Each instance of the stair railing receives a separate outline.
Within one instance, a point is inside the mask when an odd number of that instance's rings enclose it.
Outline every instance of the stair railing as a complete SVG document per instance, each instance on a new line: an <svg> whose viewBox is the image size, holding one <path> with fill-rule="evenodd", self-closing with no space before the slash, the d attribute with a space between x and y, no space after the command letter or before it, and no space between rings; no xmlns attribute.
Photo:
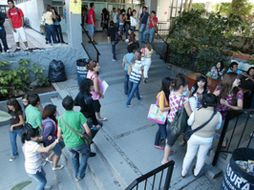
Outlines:
<svg viewBox="0 0 254 190"><path fill-rule="evenodd" d="M171 161L167 163L162 165L155 169L139 177L132 182L125 190L130 190L134 189L137 190L140 188L145 190L148 189L160 189L167 190L170 188L170 184L173 172L175 162L173 161ZM166 176L164 175L166 172Z"/></svg>

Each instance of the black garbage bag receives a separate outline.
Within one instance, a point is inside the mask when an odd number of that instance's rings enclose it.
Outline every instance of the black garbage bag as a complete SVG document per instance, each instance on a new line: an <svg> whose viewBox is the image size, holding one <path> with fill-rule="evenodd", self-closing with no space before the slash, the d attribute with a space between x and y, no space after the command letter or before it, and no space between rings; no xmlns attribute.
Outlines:
<svg viewBox="0 0 254 190"><path fill-rule="evenodd" d="M48 76L48 80L51 82L58 82L65 81L67 79L65 69L65 67L62 61L58 60L52 60L49 65Z"/></svg>

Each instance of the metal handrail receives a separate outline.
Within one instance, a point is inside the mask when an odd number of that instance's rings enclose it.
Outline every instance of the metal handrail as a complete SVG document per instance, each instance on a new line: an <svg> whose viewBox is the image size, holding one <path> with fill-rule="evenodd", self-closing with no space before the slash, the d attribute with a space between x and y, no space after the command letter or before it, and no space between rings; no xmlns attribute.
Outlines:
<svg viewBox="0 0 254 190"><path fill-rule="evenodd" d="M170 183L174 167L175 162L174 161L170 161L166 163L147 173L135 179L125 190L131 190L135 188L138 189L138 185L143 182L145 181L145 188L147 184L147 179L161 172L162 172L163 175L163 171L166 169L167 169L166 180L165 178L164 188L162 189L167 190L168 190L170 186ZM162 176L160 179L160 183L161 185ZM153 180L153 184L154 186L155 179Z"/></svg>
<svg viewBox="0 0 254 190"><path fill-rule="evenodd" d="M94 61L100 62L99 61L99 56L101 55L98 49L92 40L88 33L84 27L84 25L83 27L81 23L82 32L83 30L84 33L88 38L96 52L96 59L98 59ZM89 55L88 51L86 49L84 43L83 45L83 41L81 44L84 49L87 53L89 57L90 59L91 57Z"/></svg>

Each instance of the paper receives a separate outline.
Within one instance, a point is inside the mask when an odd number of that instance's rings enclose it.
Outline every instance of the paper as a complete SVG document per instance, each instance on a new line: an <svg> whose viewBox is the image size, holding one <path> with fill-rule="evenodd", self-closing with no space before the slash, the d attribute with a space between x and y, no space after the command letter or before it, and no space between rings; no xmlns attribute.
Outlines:
<svg viewBox="0 0 254 190"><path fill-rule="evenodd" d="M108 87L109 87L108 83L104 80L102 82L103 91L103 95L105 95L105 93Z"/></svg>
<svg viewBox="0 0 254 190"><path fill-rule="evenodd" d="M81 0L70 0L70 12L73 14L81 14L81 9L82 5Z"/></svg>

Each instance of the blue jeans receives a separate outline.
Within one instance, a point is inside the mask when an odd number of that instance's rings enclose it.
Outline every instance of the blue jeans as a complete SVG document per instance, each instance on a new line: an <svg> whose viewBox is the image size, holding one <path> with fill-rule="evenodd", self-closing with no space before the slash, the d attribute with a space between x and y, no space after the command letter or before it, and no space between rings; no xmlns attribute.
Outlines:
<svg viewBox="0 0 254 190"><path fill-rule="evenodd" d="M140 82L138 83L136 83L130 82L130 88L128 96L128 99L126 104L129 105L131 104L131 101L134 96L135 92L136 94L136 96L139 101L141 98L139 92L139 86Z"/></svg>
<svg viewBox="0 0 254 190"><path fill-rule="evenodd" d="M116 59L116 46L118 42L119 41L113 41L111 42L112 48L113 59Z"/></svg>
<svg viewBox="0 0 254 190"><path fill-rule="evenodd" d="M90 39L91 37L93 41L94 33L94 25L92 24L87 24L87 30L90 37Z"/></svg>
<svg viewBox="0 0 254 190"><path fill-rule="evenodd" d="M0 38L4 47L4 51L6 52L9 48L8 48L6 36L6 32L4 28L5 27L0 27ZM0 53L2 51L2 47L0 42Z"/></svg>
<svg viewBox="0 0 254 190"><path fill-rule="evenodd" d="M145 30L146 28L146 24L142 24L140 25L139 34L139 41L141 42L145 42L144 35Z"/></svg>
<svg viewBox="0 0 254 190"><path fill-rule="evenodd" d="M119 24L119 28L121 36L123 35L124 31L124 24Z"/></svg>
<svg viewBox="0 0 254 190"><path fill-rule="evenodd" d="M35 174L28 174L29 176L38 182L38 184L36 188L36 190L44 190L44 186L45 187L47 182L46 177L46 175L42 167L41 170L42 171L37 171L37 173Z"/></svg>
<svg viewBox="0 0 254 190"><path fill-rule="evenodd" d="M128 39L128 34L129 36L128 32L130 28L130 24L126 24L125 27L125 31L126 39Z"/></svg>
<svg viewBox="0 0 254 190"><path fill-rule="evenodd" d="M155 29L153 28L149 28L151 29L148 29L149 38L149 42L150 44L153 43L155 34Z"/></svg>
<svg viewBox="0 0 254 190"><path fill-rule="evenodd" d="M12 152L12 156L17 156L18 154L17 142L16 141L17 135L21 136L23 131L22 127L21 129L17 129L12 131L9 131L10 145L11 143Z"/></svg>
<svg viewBox="0 0 254 190"><path fill-rule="evenodd" d="M129 89L129 82L130 84L129 79L128 71L125 71L125 75L124 86L124 91L125 95L128 95Z"/></svg>
<svg viewBox="0 0 254 190"><path fill-rule="evenodd" d="M54 44L55 43L57 43L56 36L55 26L53 24L51 25L45 24L46 35L46 39L47 39L49 43L52 43L52 39Z"/></svg>
<svg viewBox="0 0 254 190"><path fill-rule="evenodd" d="M89 157L90 152L89 145L88 147L85 143L75 148L69 148L69 153L70 151L73 166L74 170L74 175L76 178L83 179L85 177L85 173L87 165L87 161Z"/></svg>
<svg viewBox="0 0 254 190"><path fill-rule="evenodd" d="M161 145L161 141L166 139L167 135L166 129L167 123L163 124L158 124L158 129L155 137L155 141L154 145L159 146Z"/></svg>

